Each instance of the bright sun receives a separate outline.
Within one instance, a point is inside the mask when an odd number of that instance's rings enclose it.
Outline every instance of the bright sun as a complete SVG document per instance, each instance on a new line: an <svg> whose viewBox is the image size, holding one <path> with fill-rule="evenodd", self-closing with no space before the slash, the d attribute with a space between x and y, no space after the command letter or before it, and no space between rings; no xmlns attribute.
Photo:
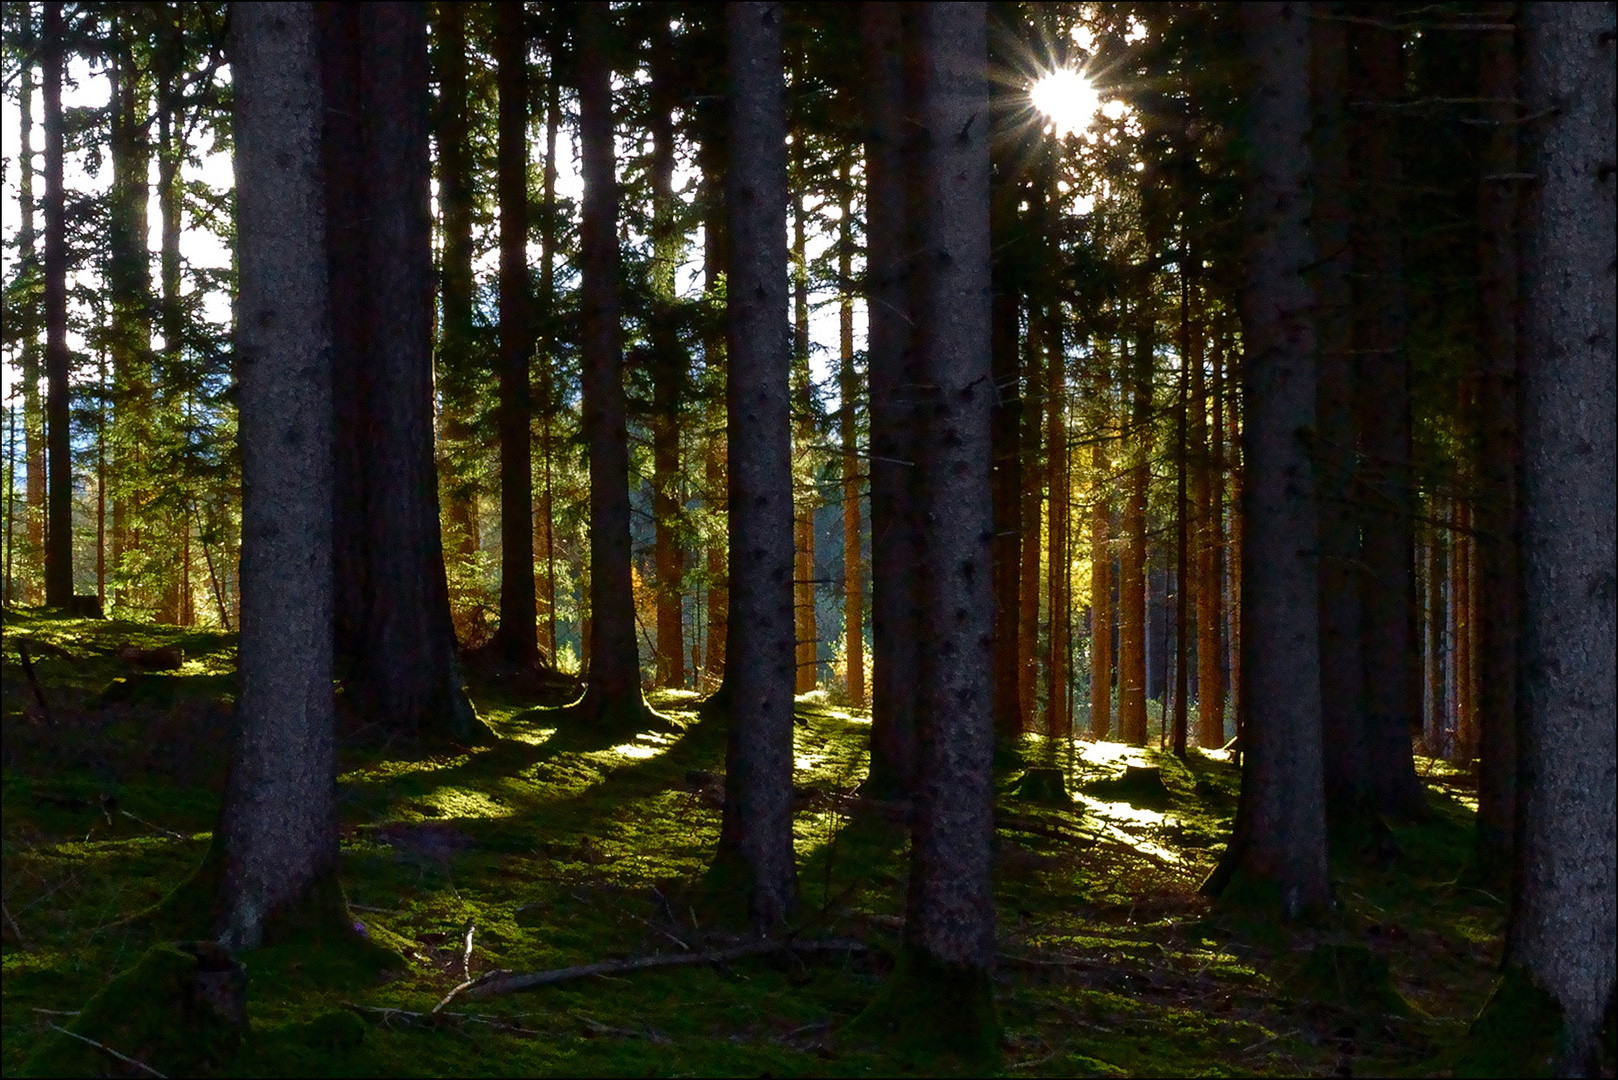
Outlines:
<svg viewBox="0 0 1618 1080"><path fill-rule="evenodd" d="M1079 72L1066 68L1058 68L1042 76L1030 89L1030 96L1036 109L1051 119L1058 137L1087 128L1101 105L1098 93Z"/></svg>

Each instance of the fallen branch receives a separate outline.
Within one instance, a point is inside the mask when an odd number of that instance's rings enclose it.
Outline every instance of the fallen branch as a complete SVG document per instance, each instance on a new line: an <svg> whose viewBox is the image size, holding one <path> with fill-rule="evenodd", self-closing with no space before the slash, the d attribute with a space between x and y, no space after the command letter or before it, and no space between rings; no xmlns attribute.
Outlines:
<svg viewBox="0 0 1618 1080"><path fill-rule="evenodd" d="M608 961L533 973L491 972L473 981L464 989L468 997L481 998L598 975L610 975L664 967L725 963L730 961L787 951L802 952L863 952L866 947L862 942L847 940L806 941L772 940L756 942L727 949L697 953L665 954Z"/></svg>
<svg viewBox="0 0 1618 1080"><path fill-rule="evenodd" d="M95 1040L68 1030L53 1023L48 1025L56 1031L87 1044L99 1050L120 1061L135 1067L152 1076L167 1080L167 1075L138 1060L123 1054Z"/></svg>
<svg viewBox="0 0 1618 1080"><path fill-rule="evenodd" d="M474 945L475 925L474 921L468 920L464 938L464 949L462 959L462 967L463 979L470 981L470 964Z"/></svg>
<svg viewBox="0 0 1618 1080"><path fill-rule="evenodd" d="M0 910L3 910L4 917L14 933L19 949L29 951L23 934L18 923L6 904L0 901Z"/></svg>
<svg viewBox="0 0 1618 1080"><path fill-rule="evenodd" d="M1101 838L1086 834L1070 832L1027 817L998 813L994 817L995 827L1064 841L1083 846L1093 846L1101 842Z"/></svg>
<svg viewBox="0 0 1618 1080"><path fill-rule="evenodd" d="M54 726L54 720L42 686L36 674L28 652L27 642L19 641L18 646L21 663L25 675L33 694L41 709L45 720L48 726Z"/></svg>
<svg viewBox="0 0 1618 1080"><path fill-rule="evenodd" d="M145 827L161 834L171 839L188 842L193 838L149 822L125 810L119 810L120 814Z"/></svg>

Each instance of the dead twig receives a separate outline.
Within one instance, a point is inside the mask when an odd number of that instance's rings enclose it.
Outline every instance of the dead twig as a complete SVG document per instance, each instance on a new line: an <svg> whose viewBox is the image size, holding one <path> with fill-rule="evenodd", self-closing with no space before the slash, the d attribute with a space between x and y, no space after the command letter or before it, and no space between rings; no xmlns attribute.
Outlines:
<svg viewBox="0 0 1618 1080"><path fill-rule="evenodd" d="M120 810L119 813L140 825L174 840L189 841L193 838L149 822L125 810Z"/></svg>
<svg viewBox="0 0 1618 1080"><path fill-rule="evenodd" d="M463 979L470 980L470 964L474 946L475 924L472 920L468 920L464 937L464 947L462 959L462 967Z"/></svg>
<svg viewBox="0 0 1618 1080"><path fill-rule="evenodd" d="M490 972L464 989L469 997L481 998L598 975L609 975L664 967L710 964L722 965L729 961L787 951L842 952L863 952L866 947L861 941L835 940L806 941L772 940L755 942L727 949L681 954L664 954L608 961L532 973Z"/></svg>
<svg viewBox="0 0 1618 1080"><path fill-rule="evenodd" d="M10 926L16 939L18 947L24 951L29 951L26 942L19 925L10 910L8 905L0 900L0 907L7 922Z"/></svg>
<svg viewBox="0 0 1618 1080"><path fill-rule="evenodd" d="M138 1060L123 1054L95 1040L68 1030L51 1022L48 1026L56 1031L89 1045L120 1061L137 1068L152 1076L167 1080L166 1075Z"/></svg>
<svg viewBox="0 0 1618 1080"><path fill-rule="evenodd" d="M55 722L42 686L34 669L25 641L19 641L18 646L21 663L26 679L37 702L42 710L43 716L48 726L54 726Z"/></svg>

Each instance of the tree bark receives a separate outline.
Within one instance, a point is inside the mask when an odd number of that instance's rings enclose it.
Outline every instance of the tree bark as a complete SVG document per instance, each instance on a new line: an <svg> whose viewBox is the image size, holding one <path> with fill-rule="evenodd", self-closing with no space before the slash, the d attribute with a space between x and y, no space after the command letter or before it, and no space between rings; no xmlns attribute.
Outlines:
<svg viewBox="0 0 1618 1080"><path fill-rule="evenodd" d="M709 398L705 416L708 433L704 465L704 499L711 514L723 515L721 522L728 522L728 491L726 426L724 392L726 326L717 300L721 281L726 275L728 239L727 206L724 198L726 151L725 121L712 115L720 110L713 103L697 105L703 133L699 148L706 204L704 218L704 278L706 295L712 308L704 325L703 348ZM729 626L728 543L715 540L708 544L706 559L708 629L703 662L705 689L717 693L725 674Z"/></svg>
<svg viewBox="0 0 1618 1080"><path fill-rule="evenodd" d="M590 4L581 9L579 68L580 100L580 143L585 190L581 234L581 315L585 438L589 449L591 642L586 695L581 706L586 719L633 726L643 713L632 585L627 425L620 318L617 220L619 207L608 52L612 16L605 5Z"/></svg>
<svg viewBox="0 0 1618 1080"><path fill-rule="evenodd" d="M1066 373L1060 301L1055 295L1048 297L1046 310L1038 313L1044 322L1042 342L1046 350L1046 464L1049 523L1047 534L1047 592L1046 735L1053 739L1067 739L1072 735L1069 714L1069 664L1067 615L1070 607L1070 570L1067 557L1071 494L1067 483L1068 465L1066 410ZM1055 264L1055 241L1051 238L1048 259Z"/></svg>
<svg viewBox="0 0 1618 1080"><path fill-rule="evenodd" d="M1618 290L1615 286L1614 114L1614 5L1608 4L1526 4L1526 103L1538 144L1531 169L1539 178L1528 204L1524 284L1527 307L1525 355L1538 359L1524 368L1522 402L1522 515L1523 629L1519 673L1521 844L1505 960L1554 997L1561 1013L1558 1075L1595 1075L1599 1064L1599 1031L1611 1007L1618 953L1618 838L1615 727L1615 484L1615 396Z"/></svg>
<svg viewBox="0 0 1618 1080"><path fill-rule="evenodd" d="M1024 712L1019 691L1019 599L1022 586L1020 547L1022 524L1023 479L1019 432L1024 410L1021 388L1019 316L1023 276L1019 264L1025 248L1017 207L1022 190L1022 172L1008 143L1002 139L991 147L992 164L991 222L993 263L993 297L992 352L996 397L992 417L993 462L992 491L994 520L993 559L995 618L993 657L995 730L998 739L1014 744L1024 732ZM1001 23L991 35L992 62L1004 60L995 44L1018 33L1015 26ZM1015 5L999 5L995 11L997 19L1016 20Z"/></svg>
<svg viewBox="0 0 1618 1080"><path fill-rule="evenodd" d="M919 619L916 577L919 556L914 513L915 442L913 431L910 279L911 275L906 181L909 163L902 29L904 4L868 3L862 6L862 43L868 87L866 124L867 286L871 467L873 683L870 794L881 799L911 793L915 780L915 717L919 687Z"/></svg>
<svg viewBox="0 0 1618 1080"><path fill-rule="evenodd" d="M65 127L61 101L64 61L62 4L57 0L44 3L41 49L43 76L45 156L44 255L45 362L47 379L46 436L48 459L48 509L45 555L45 589L47 606L68 608L74 594L71 518L72 472L69 408L70 359L67 342L67 253L63 166Z"/></svg>
<svg viewBox="0 0 1618 1080"><path fill-rule="evenodd" d="M1309 230L1310 201L1309 4L1264 4L1240 9L1245 51L1254 73L1248 134L1243 332L1247 347L1243 378L1243 455L1246 463L1242 669L1248 698L1243 750L1243 775L1236 833L1211 886L1238 874L1250 880L1236 895L1256 887L1271 891L1287 919L1330 906L1320 728L1317 535L1313 465L1299 435L1315 423L1315 339L1312 317L1314 301L1306 276L1315 261Z"/></svg>
<svg viewBox="0 0 1618 1080"><path fill-rule="evenodd" d="M1357 828L1374 815L1363 729L1366 704L1362 650L1360 519L1356 501L1358 479L1355 418L1356 368L1353 336L1352 257L1346 128L1347 50L1345 24L1339 17L1322 17L1311 22L1315 172L1313 231L1320 262L1314 276L1318 357L1315 443L1321 552L1319 586L1321 713L1328 823L1335 835ZM1321 5L1320 16L1338 16L1340 5Z"/></svg>
<svg viewBox="0 0 1618 1080"><path fill-rule="evenodd" d="M758 933L773 932L784 922L795 900L796 878L791 825L793 691L796 643L793 616L793 504L789 391L791 363L788 311L786 112L781 4L733 2L726 7L730 84L732 165L727 186L730 225L728 438L730 479L730 593L732 626L746 627L729 644L732 721L727 752L727 797L722 828L721 858L738 857L747 878L751 919Z"/></svg>
<svg viewBox="0 0 1618 1080"><path fill-rule="evenodd" d="M1101 439L1097 438L1092 447L1091 578L1091 737L1096 740L1107 740L1111 734L1112 674L1112 586L1111 575L1112 551L1108 533L1111 511L1109 466Z"/></svg>
<svg viewBox="0 0 1618 1080"><path fill-rule="evenodd" d="M652 277L653 309L650 320L653 386L652 410L654 551L656 583L657 680L661 686L685 687L683 592L685 557L682 539L683 500L680 495L680 412L685 394L686 362L674 320L674 274L683 255L684 238L675 218L676 204L673 188L675 161L674 112L677 102L668 12L658 5L650 54L650 125L652 133Z"/></svg>
<svg viewBox="0 0 1618 1080"><path fill-rule="evenodd" d="M1185 758L1187 746L1190 643L1188 602L1191 585L1190 565L1190 508L1187 496L1188 478L1189 369L1192 363L1190 308L1189 256L1182 250L1181 257L1180 367L1176 416L1176 534L1175 589L1175 674L1172 749L1177 757Z"/></svg>
<svg viewBox="0 0 1618 1080"><path fill-rule="evenodd" d="M992 1055L997 1034L989 982L994 950L994 909L991 888L993 688L990 664L993 625L991 451L992 376L989 128L987 105L986 4L929 4L917 13L921 149L919 343L925 399L925 456L919 461L924 511L922 574L922 690L918 729L918 779L905 942L912 963L952 991L946 1012L926 1018L932 1025L947 1014L951 1041Z"/></svg>
<svg viewBox="0 0 1618 1080"><path fill-rule="evenodd" d="M440 280L442 305L435 379L441 404L439 414L446 535L454 561L465 566L479 547L473 479L463 475L459 458L475 437L470 416L474 405L473 238L474 186L472 173L466 43L467 3L448 0L439 5L436 39L439 87L437 143L438 199L441 215L442 243Z"/></svg>
<svg viewBox="0 0 1618 1080"><path fill-rule="evenodd" d="M1504 880L1510 865L1516 800L1517 724L1515 713L1519 606L1519 570L1516 529L1517 398L1519 371L1517 321L1519 315L1518 274L1518 133L1516 33L1510 28L1483 34L1479 96L1492 102L1485 110L1493 125L1487 139L1479 208L1479 257L1482 273L1479 310L1480 380L1478 391L1479 452L1475 525L1480 566L1480 594L1478 600L1478 662L1482 672L1478 705L1478 799L1476 863L1484 878ZM1497 24L1513 24L1519 7L1514 2L1490 5L1485 20Z"/></svg>
<svg viewBox="0 0 1618 1080"><path fill-rule="evenodd" d="M1152 369L1150 333L1142 328L1128 367L1133 410L1125 445L1131 460L1127 474L1125 499L1121 521L1119 584L1120 639L1118 681L1120 737L1124 742L1143 746L1148 738L1146 641L1147 635L1146 589L1146 516L1151 434L1149 425ZM1153 316L1144 307L1137 315L1142 320Z"/></svg>
<svg viewBox="0 0 1618 1080"><path fill-rule="evenodd" d="M1419 724L1419 658L1415 637L1416 613L1414 530L1416 507L1412 463L1412 431L1406 302L1403 281L1397 103L1403 94L1403 30L1388 27L1375 4L1366 7L1377 19L1350 24L1349 39L1354 48L1351 69L1358 82L1350 88L1357 111L1359 218L1354 224L1354 270L1362 289L1357 303L1356 350L1361 362L1358 395L1361 503L1367 508L1361 531L1361 632L1366 710L1362 733L1366 772L1380 813L1395 820L1413 820L1425 814L1424 791L1414 771L1412 733Z"/></svg>
<svg viewBox="0 0 1618 1080"><path fill-rule="evenodd" d="M46 514L46 432L38 385L42 372L39 342L40 310L31 289L13 318L22 322L20 370L23 386L23 418L26 469L24 555L7 595L17 603L32 603L40 596L34 576L42 571ZM31 278L40 273L35 217L33 127L34 49L32 3L23 4L23 34L18 45L26 56L19 73L19 204L20 222L18 234L19 273ZM8 560L17 541L8 533Z"/></svg>
<svg viewBox="0 0 1618 1080"><path fill-rule="evenodd" d="M498 99L498 174L500 225L499 316L499 396L501 528L500 626L493 646L508 663L530 667L538 661L533 522L530 361L532 334L528 300L528 106L527 37L523 4L501 4L494 7Z"/></svg>
<svg viewBox="0 0 1618 1080"><path fill-rule="evenodd" d="M542 534L545 569L542 590L536 602L544 604L543 649L553 667L557 662L556 546L554 484L557 351L554 271L557 235L557 213L556 196L557 168L556 145L560 121L560 80L555 35L547 39L549 66L546 87L546 139L540 231L541 254L539 290L539 313L541 370L538 408L541 415L541 440L544 482L536 513L536 528Z"/></svg>
<svg viewBox="0 0 1618 1080"><path fill-rule="evenodd" d="M1191 424L1192 494L1196 524L1194 541L1197 656L1198 745L1206 750L1221 747L1224 742L1224 693L1220 662L1221 586L1217 557L1222 533L1220 519L1222 508L1217 497L1218 447L1212 444L1208 422L1209 398L1205 368L1206 330L1199 326L1194 336L1191 369L1192 420Z"/></svg>
<svg viewBox="0 0 1618 1080"><path fill-rule="evenodd" d="M804 486L796 493L794 515L796 650L795 693L807 693L816 689L818 639L814 588L816 572L814 514L818 498L813 444L816 438L813 409L813 389L809 358L809 309L804 196L801 190L794 195L792 263L794 308L793 367L794 410L797 414L797 442L794 473Z"/></svg>
<svg viewBox="0 0 1618 1080"><path fill-rule="evenodd" d="M1020 434L1021 456L1027 475L1035 480L1023 483L1021 497L1022 532L1020 539L1020 567L1021 577L1018 614L1019 698L1023 731L1032 730L1036 708L1039 667L1038 640L1040 601L1040 549L1042 536L1043 492L1039 481L1045 396L1041 382L1042 369L1036 322L1029 321L1029 332L1025 337L1024 410ZM1032 312L1034 301L1031 288L1025 295L1027 305Z"/></svg>
<svg viewBox="0 0 1618 1080"><path fill-rule="evenodd" d="M852 269L854 246L854 224L852 215L853 181L850 168L846 160L841 169L838 266L840 291L839 336L841 362L839 375L844 539L844 644L845 680L849 705L856 709L865 707L863 562L861 541L860 476L858 451L857 400L859 381L855 368Z"/></svg>
<svg viewBox="0 0 1618 1080"><path fill-rule="evenodd" d="M224 858L217 929L222 943L231 949L256 948L278 917L336 893L338 858L332 640L333 412L324 246L324 206L319 180L322 112L314 3L245 3L233 7L232 34L239 276L237 335L243 498L239 732L221 816Z"/></svg>
<svg viewBox="0 0 1618 1080"><path fill-rule="evenodd" d="M386 730L462 741L487 735L464 692L449 604L439 520L432 420L432 266L429 179L427 39L424 8L410 3L318 7L326 108L323 147L336 426L336 515L334 528L337 587L336 638L339 676L355 715Z"/></svg>

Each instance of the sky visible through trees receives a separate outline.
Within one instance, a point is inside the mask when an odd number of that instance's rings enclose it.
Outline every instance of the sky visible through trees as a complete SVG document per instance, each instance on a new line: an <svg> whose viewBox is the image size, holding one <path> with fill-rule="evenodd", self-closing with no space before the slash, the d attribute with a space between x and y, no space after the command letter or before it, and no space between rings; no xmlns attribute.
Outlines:
<svg viewBox="0 0 1618 1080"><path fill-rule="evenodd" d="M1614 4L7 3L0 94L4 687L8 986L53 949L118 979L75 1018L6 1066L72 1072L72 1053L187 1071L286 1068L277 1039L356 1051L375 1016L491 1016L444 1009L591 975L768 959L820 1010L814 1052L840 1069L1245 1070L1374 1069L1610 1075L1618 924L1614 722ZM131 876L143 898L48 901L61 815L86 808L197 848ZM1055 1017L1117 1018L1083 993L1224 1003L1178 1059L1108 1058ZM346 986L419 962L389 999L265 1028L249 1016L299 968L245 975L290 941L332 957ZM661 937L639 953L550 958L547 942L571 940L549 881ZM1153 912L1161 962L1144 976L1081 943L1119 905ZM147 993L182 1000L194 1038L131 1026L114 1002ZM74 936L80 923L130 928L150 950L133 966ZM422 871L408 903L376 905L375 853ZM490 882L454 875L502 852L526 883L496 913ZM1423 937L1469 941L1466 978L1400 952ZM1246 996L1200 982L1227 947L1266 989ZM1262 1064L1218 1048L1224 1022L1266 1032ZM696 1070L816 1067L717 1057L701 1035ZM460 971L421 953L464 920ZM64 926L41 953L25 927L41 904ZM189 833L152 823L175 794ZM803 965L844 963L831 983Z"/></svg>

